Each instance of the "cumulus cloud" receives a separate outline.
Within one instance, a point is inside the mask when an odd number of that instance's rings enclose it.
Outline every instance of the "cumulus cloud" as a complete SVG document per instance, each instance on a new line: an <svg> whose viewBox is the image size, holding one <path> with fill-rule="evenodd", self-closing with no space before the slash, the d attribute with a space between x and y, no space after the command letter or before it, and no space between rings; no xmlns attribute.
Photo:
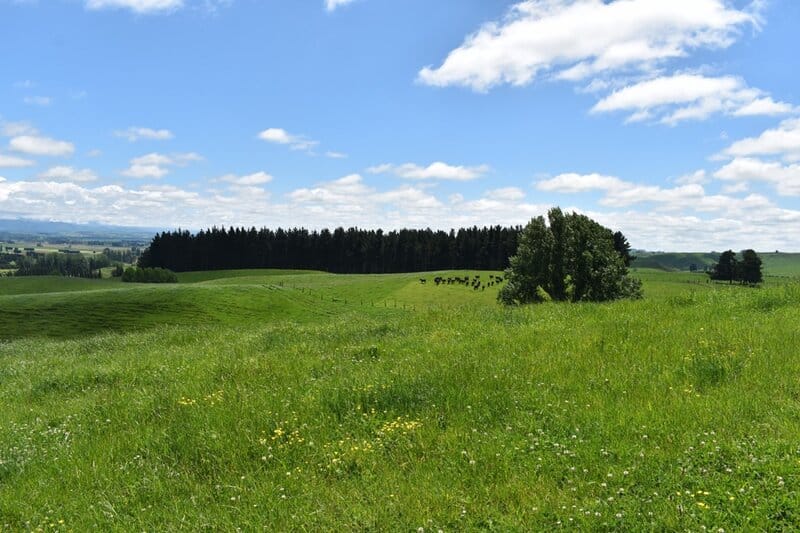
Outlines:
<svg viewBox="0 0 800 533"><path fill-rule="evenodd" d="M159 179L167 175L170 172L166 169L157 165L149 165L132 163L130 167L122 171L121 174L128 177L140 179Z"/></svg>
<svg viewBox="0 0 800 533"><path fill-rule="evenodd" d="M36 163L34 161L26 159L8 155L0 154L0 168L17 168L28 167L33 165Z"/></svg>
<svg viewBox="0 0 800 533"><path fill-rule="evenodd" d="M524 199L526 195L520 188L514 187L506 187L487 191L484 195L485 198L493 200L504 201L518 201Z"/></svg>
<svg viewBox="0 0 800 533"><path fill-rule="evenodd" d="M114 9L126 9L138 14L147 14L166 13L174 11L184 6L184 0L86 0L85 3L86 8L91 10Z"/></svg>
<svg viewBox="0 0 800 533"><path fill-rule="evenodd" d="M675 182L682 185L691 184L703 184L708 183L709 179L706 171L701 169L693 173L681 176L676 179Z"/></svg>
<svg viewBox="0 0 800 533"><path fill-rule="evenodd" d="M682 185L672 188L664 188L660 186L638 184L623 180L617 177L598 174L585 174L567 173L537 182L536 187L541 191L571 194L599 191L604 194L599 201L600 205L611 207L625 207L641 203L656 203L668 208L684 209L687 201L700 201L705 195L704 187L695 183Z"/></svg>
<svg viewBox="0 0 800 533"><path fill-rule="evenodd" d="M625 182L616 177L603 175L595 173L582 175L575 173L564 173L549 179L541 180L537 183L537 189L544 191L571 194L592 191L607 191L621 188L625 186Z"/></svg>
<svg viewBox="0 0 800 533"><path fill-rule="evenodd" d="M318 145L319 142L308 138L302 135L291 134L285 130L280 128L269 128L259 133L258 137L262 140L273 144L286 145L293 150L309 150Z"/></svg>
<svg viewBox="0 0 800 533"><path fill-rule="evenodd" d="M287 195L290 211L299 215L304 214L315 219L315 224L330 227L339 225L351 226L395 228L403 226L397 221L404 220L406 226L415 227L430 225L433 219L441 220L443 204L433 195L417 187L405 186L390 190L380 191L364 182L364 178L358 174L351 174L335 180L321 183L314 187L296 189Z"/></svg>
<svg viewBox="0 0 800 533"><path fill-rule="evenodd" d="M757 137L746 138L735 142L724 151L722 155L735 157L758 156L778 156L789 162L800 161L800 118L784 120L777 128L767 130Z"/></svg>
<svg viewBox="0 0 800 533"><path fill-rule="evenodd" d="M90 169L78 169L68 166L55 166L38 175L40 179L54 181L81 182L87 182L96 181L98 178L96 174Z"/></svg>
<svg viewBox="0 0 800 533"><path fill-rule="evenodd" d="M375 191L364 184L362 176L358 174L351 174L335 180L321 184L315 187L309 188L300 188L289 193L288 197L295 202L335 204L345 204L353 202L355 198L373 194Z"/></svg>
<svg viewBox="0 0 800 533"><path fill-rule="evenodd" d="M715 158L729 161L714 173L714 177L725 182L733 182L726 185L726 189L745 189L750 182L759 182L769 184L780 196L800 196L800 119L795 118L782 121L777 128L765 130L759 136L742 139L733 143Z"/></svg>
<svg viewBox="0 0 800 533"><path fill-rule="evenodd" d="M139 140L169 140L175 137L170 130L164 129L155 129L139 127L131 127L124 130L119 130L114 132L114 136L126 139L130 142L135 142Z"/></svg>
<svg viewBox="0 0 800 533"><path fill-rule="evenodd" d="M85 7L90 10L127 10L139 15L152 15L169 14L184 8L192 9L212 14L216 13L219 8L227 6L231 4L234 0L84 0Z"/></svg>
<svg viewBox="0 0 800 533"><path fill-rule="evenodd" d="M709 77L699 74L676 74L669 76L663 76L639 82L615 91L601 100L593 107L592 112L597 113L622 111L631 113L627 120L631 122L647 120L656 120L666 124L673 125L685 120L701 120L718 113L736 116L765 115L777 115L791 113L794 109L793 105L775 101L760 90L749 88L743 80L732 76L716 77Z"/></svg>
<svg viewBox="0 0 800 533"><path fill-rule="evenodd" d="M122 175L133 178L142 179L161 179L169 173L168 167L172 167L177 166L182 167L194 162L200 161L204 158L198 154L191 152L189 153L180 153L167 155L158 153L152 153L137 157L131 160L129 168L121 172Z"/></svg>
<svg viewBox="0 0 800 533"><path fill-rule="evenodd" d="M607 212L589 211L584 212L608 227L621 229L634 246L652 249L679 251L694 250L699 251L753 248L761 250L795 249L800 235L800 211L780 208L773 205L766 205L763 199L756 196L746 201L738 201L722 196L718 202L724 206L708 214L687 212L668 212L621 210Z"/></svg>
<svg viewBox="0 0 800 533"><path fill-rule="evenodd" d="M383 164L367 168L367 172L374 174L392 173L401 178L412 180L441 180L468 181L480 178L487 173L491 169L486 165L472 166L472 167L452 165L441 162L434 162L427 166L422 166L410 163L399 165L387 164Z"/></svg>
<svg viewBox="0 0 800 533"><path fill-rule="evenodd" d="M218 178L218 180L239 186L254 186L267 184L273 180L274 177L262 171L251 174L240 176L233 174L229 174Z"/></svg>
<svg viewBox="0 0 800 533"><path fill-rule="evenodd" d="M740 157L734 159L715 172L714 176L720 180L733 181L741 183L756 181L764 182L772 184L781 196L800 196L800 164L785 164L775 161L767 161L757 158Z"/></svg>
<svg viewBox="0 0 800 533"><path fill-rule="evenodd" d="M325 0L325 7L328 12L331 12L335 10L339 7L341 7L352 3L356 0Z"/></svg>
<svg viewBox="0 0 800 533"><path fill-rule="evenodd" d="M750 12L736 9L723 0L618 0L607 2L600 0L525 0L514 5L503 20L486 24L450 53L439 67L424 67L417 76L420 82L435 86L463 85L481 93L501 84L526 85L543 76L576 81L595 75L622 72L647 72L665 60L686 56L694 50L705 48L724 48L730 46L744 26L757 24L757 16Z"/></svg>
<svg viewBox="0 0 800 533"><path fill-rule="evenodd" d="M23 102L29 105L33 105L45 107L51 105L52 101L52 98L45 96L27 96L23 98Z"/></svg>
<svg viewBox="0 0 800 533"><path fill-rule="evenodd" d="M14 137L28 135L37 135L38 133L37 129L27 122L16 122L0 121L0 135L7 137Z"/></svg>
<svg viewBox="0 0 800 533"><path fill-rule="evenodd" d="M74 151L74 146L71 142L57 140L45 137L33 135L23 135L12 138L9 144L10 149L19 152L31 155L48 156L64 156L71 155Z"/></svg>

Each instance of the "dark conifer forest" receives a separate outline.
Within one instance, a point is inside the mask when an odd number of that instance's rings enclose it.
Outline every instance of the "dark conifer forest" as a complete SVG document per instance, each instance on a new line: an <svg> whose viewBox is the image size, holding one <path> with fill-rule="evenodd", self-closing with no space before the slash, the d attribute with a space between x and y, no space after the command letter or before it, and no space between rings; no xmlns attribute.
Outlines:
<svg viewBox="0 0 800 533"><path fill-rule="evenodd" d="M160 233L154 237L149 247L139 259L139 267L161 267L177 272L232 269L268 268L321 270L336 273L391 273L457 269L501 270L507 267L509 257L515 254L521 227L479 227L448 231L403 229L398 231L366 230L356 228L314 231L303 229L212 228L195 234L184 230Z"/></svg>

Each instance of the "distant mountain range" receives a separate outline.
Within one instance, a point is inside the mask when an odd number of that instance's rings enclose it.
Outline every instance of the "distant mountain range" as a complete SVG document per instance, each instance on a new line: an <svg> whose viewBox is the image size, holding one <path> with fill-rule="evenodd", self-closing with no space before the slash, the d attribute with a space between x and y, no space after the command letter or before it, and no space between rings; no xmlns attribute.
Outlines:
<svg viewBox="0 0 800 533"><path fill-rule="evenodd" d="M94 239L117 239L149 241L155 233L163 230L159 228L145 228L105 225L96 223L80 224L52 221L45 221L29 219L0 219L0 239L23 239L31 237L55 237Z"/></svg>

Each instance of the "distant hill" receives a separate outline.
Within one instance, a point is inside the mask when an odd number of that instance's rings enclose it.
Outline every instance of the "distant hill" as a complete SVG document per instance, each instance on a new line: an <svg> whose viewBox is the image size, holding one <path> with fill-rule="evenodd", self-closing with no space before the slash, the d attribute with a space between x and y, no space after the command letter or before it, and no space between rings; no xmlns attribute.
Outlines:
<svg viewBox="0 0 800 533"><path fill-rule="evenodd" d="M666 271L689 271L694 264L700 271L710 268L715 264L719 257L719 253L657 253L636 251L637 258L632 265L632 268L648 268ZM758 253L763 260L764 274L772 276L800 276L800 253Z"/></svg>
<svg viewBox="0 0 800 533"><path fill-rule="evenodd" d="M0 240L16 239L20 240L31 239L37 239L41 237L57 237L79 239L116 239L149 241L155 233L162 230L154 228L140 228L106 225L94 223L86 224L77 224L53 221L45 221L29 219L0 219Z"/></svg>
<svg viewBox="0 0 800 533"><path fill-rule="evenodd" d="M667 271L689 271L694 264L697 270L704 270L715 264L718 259L719 255L711 253L658 253L638 252L638 250L635 254L637 258L632 265L633 268L649 268Z"/></svg>

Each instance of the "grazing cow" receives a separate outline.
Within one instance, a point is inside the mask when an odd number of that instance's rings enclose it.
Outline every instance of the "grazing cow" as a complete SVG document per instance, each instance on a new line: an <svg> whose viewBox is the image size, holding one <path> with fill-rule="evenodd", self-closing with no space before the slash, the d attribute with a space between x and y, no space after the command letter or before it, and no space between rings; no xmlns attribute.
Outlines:
<svg viewBox="0 0 800 533"><path fill-rule="evenodd" d="M425 284L427 283L427 279L423 278L419 278L421 279L419 280L421 284Z"/></svg>

